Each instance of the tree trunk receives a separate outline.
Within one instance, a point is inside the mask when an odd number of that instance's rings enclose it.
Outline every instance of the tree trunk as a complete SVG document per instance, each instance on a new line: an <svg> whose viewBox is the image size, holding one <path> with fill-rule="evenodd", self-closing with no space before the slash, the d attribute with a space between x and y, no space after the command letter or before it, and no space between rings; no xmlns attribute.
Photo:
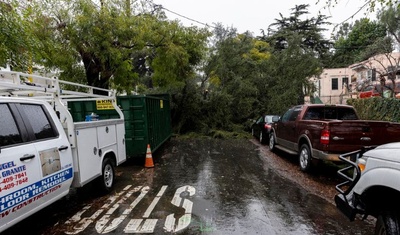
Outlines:
<svg viewBox="0 0 400 235"><path fill-rule="evenodd" d="M101 63L98 59L93 57L90 53L80 52L85 68L86 78L89 86L92 86L105 89L109 89L108 84L108 82L110 78L111 77L110 72L104 71L102 71L102 67ZM93 92L95 94L105 95L109 95L108 92L100 90L94 89Z"/></svg>

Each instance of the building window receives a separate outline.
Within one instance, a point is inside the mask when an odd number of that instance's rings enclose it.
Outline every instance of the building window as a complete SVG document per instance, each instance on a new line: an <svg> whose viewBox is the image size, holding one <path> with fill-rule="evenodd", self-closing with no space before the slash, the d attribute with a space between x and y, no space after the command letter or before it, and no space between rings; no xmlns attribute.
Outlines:
<svg viewBox="0 0 400 235"><path fill-rule="evenodd" d="M332 78L332 90L338 90L338 78Z"/></svg>
<svg viewBox="0 0 400 235"><path fill-rule="evenodd" d="M344 87L348 87L349 83L349 81L348 77L343 77L342 80L342 86Z"/></svg>
<svg viewBox="0 0 400 235"><path fill-rule="evenodd" d="M372 81L376 81L376 69L372 69L371 80Z"/></svg>

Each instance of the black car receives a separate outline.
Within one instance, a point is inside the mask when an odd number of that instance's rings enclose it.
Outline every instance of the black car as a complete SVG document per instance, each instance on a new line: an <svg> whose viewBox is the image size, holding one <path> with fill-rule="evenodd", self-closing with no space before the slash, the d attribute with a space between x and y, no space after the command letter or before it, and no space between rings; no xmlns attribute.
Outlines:
<svg viewBox="0 0 400 235"><path fill-rule="evenodd" d="M252 129L252 135L259 139L260 143L263 144L267 143L269 139L270 129L271 131L271 124L273 123L273 119L275 121L279 119L279 116L277 115L265 115L258 118L256 122L252 124L251 131Z"/></svg>

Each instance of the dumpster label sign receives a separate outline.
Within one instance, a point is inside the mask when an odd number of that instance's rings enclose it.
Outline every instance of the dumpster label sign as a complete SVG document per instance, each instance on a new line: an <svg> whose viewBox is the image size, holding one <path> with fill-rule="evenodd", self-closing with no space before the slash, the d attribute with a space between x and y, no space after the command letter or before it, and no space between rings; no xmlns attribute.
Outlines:
<svg viewBox="0 0 400 235"><path fill-rule="evenodd" d="M114 109L113 104L112 106L112 101L110 100L96 100L96 106L97 110L107 110Z"/></svg>

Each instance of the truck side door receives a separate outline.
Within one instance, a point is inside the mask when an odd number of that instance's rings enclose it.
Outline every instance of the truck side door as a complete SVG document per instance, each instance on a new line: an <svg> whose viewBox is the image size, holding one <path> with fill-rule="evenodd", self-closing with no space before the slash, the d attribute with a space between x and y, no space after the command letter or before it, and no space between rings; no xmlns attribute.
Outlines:
<svg viewBox="0 0 400 235"><path fill-rule="evenodd" d="M277 123L276 133L277 141L280 145L284 146L288 146L288 144L286 140L287 138L287 131L288 127L287 127L289 119L293 111L293 108L291 108L285 112Z"/></svg>
<svg viewBox="0 0 400 235"><path fill-rule="evenodd" d="M29 139L26 129L14 103L0 103L0 193L0 231L4 230L10 226L31 214L40 204L39 200L35 200L34 191L35 188L34 183L41 180L41 176L37 173L40 168L40 161L34 145Z"/></svg>
<svg viewBox="0 0 400 235"><path fill-rule="evenodd" d="M68 140L58 118L54 112L49 112L49 108L52 111L50 106L46 108L46 105L36 104L25 104L21 103L19 109L22 117L26 124L29 133L34 141L33 142L38 155L38 159L40 163L40 168L38 173L41 177L41 180L35 183L36 189L36 193L44 196L39 199L42 204L49 204L49 201L54 201L66 195L69 191L73 176L72 161L72 151Z"/></svg>
<svg viewBox="0 0 400 235"><path fill-rule="evenodd" d="M287 134L287 140L289 143L289 148L296 151L298 150L297 143L298 145L298 140L299 136L297 122L298 117L301 112L303 107L301 106L297 106L293 108L293 112L291 114L287 123L287 130L286 128Z"/></svg>
<svg viewBox="0 0 400 235"><path fill-rule="evenodd" d="M290 109L282 116L281 120L277 123L278 127L277 134L276 132L278 143L283 146L290 149L294 149L294 145L296 144L297 140L297 136L295 136L296 119L301 110L301 106L297 106Z"/></svg>
<svg viewBox="0 0 400 235"><path fill-rule="evenodd" d="M68 194L73 175L72 164L72 156L68 141L61 124L56 115L51 109L49 104L37 101L21 102L17 101L8 103L0 103L0 142L1 146L0 159L1 188L0 195L0 231L1 231L29 216L64 196Z"/></svg>

